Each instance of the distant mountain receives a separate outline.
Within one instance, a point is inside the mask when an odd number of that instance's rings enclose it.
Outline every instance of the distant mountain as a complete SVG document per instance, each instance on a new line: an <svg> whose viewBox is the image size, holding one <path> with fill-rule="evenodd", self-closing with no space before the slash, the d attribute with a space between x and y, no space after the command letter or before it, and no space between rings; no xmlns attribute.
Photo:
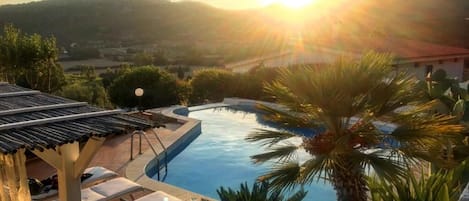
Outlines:
<svg viewBox="0 0 469 201"><path fill-rule="evenodd" d="M302 36L306 39L328 37L336 35L358 36L368 36L379 35L404 37L451 45L469 47L469 20L465 20L469 15L469 0L358 0L354 1L342 0L331 1L327 0L320 1L316 4L301 10L291 11L275 6L254 10L235 11L219 9L195 2L171 2L163 0L47 0L27 4L0 6L0 24L11 23L26 32L57 36L59 44L69 44L73 42L96 40L142 42L151 42L159 40L180 41L204 41L220 43L228 42L249 43L287 43L292 36Z"/></svg>

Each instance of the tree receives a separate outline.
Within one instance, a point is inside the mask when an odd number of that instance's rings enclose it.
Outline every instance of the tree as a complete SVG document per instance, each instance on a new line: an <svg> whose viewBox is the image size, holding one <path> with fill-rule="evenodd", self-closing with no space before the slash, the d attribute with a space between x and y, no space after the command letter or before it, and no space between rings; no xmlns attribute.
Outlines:
<svg viewBox="0 0 469 201"><path fill-rule="evenodd" d="M193 89L192 98L191 97L192 102L198 103L202 102L206 100L215 101L221 101L225 97L232 95L234 91L234 87L237 83L234 83L234 74L228 71L221 69L204 69L195 72L193 77L190 83Z"/></svg>
<svg viewBox="0 0 469 201"><path fill-rule="evenodd" d="M273 160L277 161L271 171L261 176L259 180L268 180L276 188L290 188L299 184L308 184L319 178L323 178L334 186L339 201L366 201L368 189L365 174L367 169L371 168L381 178L391 181L398 180L404 176L408 166L420 160L439 162L445 161L440 154L444 149L446 139L462 140L463 126L457 124L454 117L426 112L432 107L433 102L422 103L419 97L425 92L417 91L416 80L405 74L393 71L391 67L392 57L387 54L368 53L358 60L350 58L341 58L334 63L321 68L309 67L301 71L283 70L278 80L265 86L266 92L274 97L284 108L270 108L266 106L260 106L266 119L277 123L287 128L306 128L307 132L299 134L287 129L279 131L260 130L247 136L247 141L263 141L268 152L252 156L255 163L262 163ZM301 147L311 156L301 162L294 157ZM299 144L294 144L286 140L299 136L303 141ZM403 111L395 110L406 105L415 106ZM383 121L389 126L381 127Z"/></svg>
<svg viewBox="0 0 469 201"><path fill-rule="evenodd" d="M113 81L122 75L126 73L131 71L131 67L128 65L122 65L117 69L113 70L109 68L106 69L106 72L100 74L99 76L100 76L102 80L103 86L105 89L109 88Z"/></svg>
<svg viewBox="0 0 469 201"><path fill-rule="evenodd" d="M271 101L268 95L264 93L263 88L263 83L271 83L278 77L278 71L282 68L267 68L262 65L260 65L251 69L248 73L238 74L236 76L235 89L234 96L238 97L245 98L260 100L264 100Z"/></svg>
<svg viewBox="0 0 469 201"><path fill-rule="evenodd" d="M81 68L81 73L78 75L71 75L67 76L67 84L58 93L58 95L78 101L82 101L87 102L93 105L106 108L112 108L112 105L109 100L108 96L104 87L103 86L102 79L97 76L94 67L86 66Z"/></svg>
<svg viewBox="0 0 469 201"><path fill-rule="evenodd" d="M124 74L116 79L111 85L109 89L109 94L112 102L120 107L129 108L140 106L144 109L166 106L179 103L178 89L178 85L175 78L167 72L155 67L149 66L135 68L131 71ZM140 99L134 95L134 90L137 88L141 88L144 90L144 94Z"/></svg>
<svg viewBox="0 0 469 201"><path fill-rule="evenodd" d="M135 55L133 59L134 63L139 66L148 65L153 65L154 61L154 58L152 54L143 52Z"/></svg>
<svg viewBox="0 0 469 201"><path fill-rule="evenodd" d="M10 25L4 27L4 32L0 39L0 51L1 69L2 78L6 81L18 84L30 88L50 93L58 90L65 84L65 80L62 68L57 62L58 50L56 46L56 41L54 37L44 38L37 34L29 35L21 33L19 30Z"/></svg>
<svg viewBox="0 0 469 201"><path fill-rule="evenodd" d="M462 124L469 125L469 98L467 89L460 87L458 79L449 77L444 69L439 69L428 75L425 82L421 80L420 86L424 89L427 100L432 100L438 103L433 109L435 113L444 114L448 114L456 117L456 120L461 122ZM445 151L444 156L449 160L448 165L453 161L460 162L469 157L469 147L467 143L459 142L454 142L448 141L448 150ZM447 157L446 152L453 153L448 156ZM467 130L465 135L468 135Z"/></svg>
<svg viewBox="0 0 469 201"><path fill-rule="evenodd" d="M90 83L76 82L65 85L62 89L58 94L61 96L74 100L87 102L91 104L99 107L110 108L111 106L109 101L105 90L102 86L95 82Z"/></svg>
<svg viewBox="0 0 469 201"><path fill-rule="evenodd" d="M448 77L446 71L439 69L428 76L426 81L421 83L422 88L425 88L427 92L427 98L430 100L437 100L442 103L443 107L437 108L437 112L458 116L461 120L465 121L469 120L469 117L466 111L468 109L466 106L469 99L467 89L460 88L458 78L452 78Z"/></svg>
<svg viewBox="0 0 469 201"><path fill-rule="evenodd" d="M299 201L303 200L307 193L307 192L302 189L294 193L291 197L284 199L284 196L281 191L275 190L277 191L272 191L269 189L270 187L268 182L263 182L259 183L257 182L253 184L252 190L249 189L247 183L241 184L240 189L236 191L230 188L226 189L224 187L220 187L220 189L217 189L217 193L222 201L285 201Z"/></svg>

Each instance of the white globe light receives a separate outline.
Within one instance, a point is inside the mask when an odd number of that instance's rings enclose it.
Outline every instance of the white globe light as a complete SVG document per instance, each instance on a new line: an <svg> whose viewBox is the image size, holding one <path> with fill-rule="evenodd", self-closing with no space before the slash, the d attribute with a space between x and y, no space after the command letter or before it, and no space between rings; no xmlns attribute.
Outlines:
<svg viewBox="0 0 469 201"><path fill-rule="evenodd" d="M136 88L135 90L135 94L138 98L139 97L143 96L144 92L145 91L141 88Z"/></svg>

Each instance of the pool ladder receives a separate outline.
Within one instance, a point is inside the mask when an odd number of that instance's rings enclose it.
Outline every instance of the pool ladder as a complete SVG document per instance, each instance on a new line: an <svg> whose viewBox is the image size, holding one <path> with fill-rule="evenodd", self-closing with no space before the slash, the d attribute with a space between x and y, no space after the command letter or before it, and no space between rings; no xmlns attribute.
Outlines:
<svg viewBox="0 0 469 201"><path fill-rule="evenodd" d="M142 136L148 144L155 155L157 171L157 177L158 181L161 181L161 175L160 171L162 168L160 162L160 158L158 153L153 145L150 141L145 131L139 130L137 130L132 133L131 137L130 156L130 160L133 160L133 154L134 136L137 135L139 136L139 155L143 154L142 153ZM163 149L164 157L164 166L165 173L163 177L163 181L166 177L168 169L167 167L168 161L167 150L165 146L162 142L160 138L154 130L155 129L150 129L150 132L153 133L158 142ZM157 126L157 128L161 127L165 127L163 126Z"/></svg>

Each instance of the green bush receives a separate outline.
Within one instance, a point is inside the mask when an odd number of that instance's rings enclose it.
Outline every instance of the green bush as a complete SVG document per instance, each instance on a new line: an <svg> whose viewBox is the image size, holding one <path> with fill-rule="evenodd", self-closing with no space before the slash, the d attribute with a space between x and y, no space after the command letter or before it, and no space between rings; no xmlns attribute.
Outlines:
<svg viewBox="0 0 469 201"><path fill-rule="evenodd" d="M205 69L194 72L193 78L190 82L192 87L193 91L191 98L191 103L199 103L207 101L221 101L225 97L233 96L235 87L237 83L235 81L235 77L233 73L222 69Z"/></svg>
<svg viewBox="0 0 469 201"><path fill-rule="evenodd" d="M103 86L102 79L96 75L94 67L82 67L80 75L68 75L66 78L67 85L64 86L57 94L64 97L78 101L88 102L89 103L96 106L106 108L112 108L112 104L110 102L108 98L107 92Z"/></svg>
<svg viewBox="0 0 469 201"><path fill-rule="evenodd" d="M261 100L272 101L271 97L264 93L264 84L268 83L272 83L278 76L278 72L279 68L267 68L260 66L250 70L249 72L241 74L237 74L235 83L234 88L235 86L234 96L242 98Z"/></svg>
<svg viewBox="0 0 469 201"><path fill-rule="evenodd" d="M368 182L370 189L371 201L450 201L458 201L461 193L468 181L467 174L469 165L465 162L462 162L459 166L451 170L447 170L441 169L434 173L428 176L427 177L423 171L418 175L414 172L409 172L407 177L402 180L396 181L392 183L376 177L369 177Z"/></svg>
<svg viewBox="0 0 469 201"><path fill-rule="evenodd" d="M113 103L123 108L131 108L140 106L144 109L166 106L179 103L179 88L175 78L167 72L152 66L146 66L144 67L139 67L123 74L114 81L109 88L109 95ZM135 96L134 92L136 88L142 88L144 91L143 97L139 98Z"/></svg>
<svg viewBox="0 0 469 201"><path fill-rule="evenodd" d="M89 85L85 83L73 83L67 85L63 87L59 95L73 100L87 102L91 104L96 106L108 108L111 107L109 100L108 100L106 92L102 85L97 84L95 85Z"/></svg>

